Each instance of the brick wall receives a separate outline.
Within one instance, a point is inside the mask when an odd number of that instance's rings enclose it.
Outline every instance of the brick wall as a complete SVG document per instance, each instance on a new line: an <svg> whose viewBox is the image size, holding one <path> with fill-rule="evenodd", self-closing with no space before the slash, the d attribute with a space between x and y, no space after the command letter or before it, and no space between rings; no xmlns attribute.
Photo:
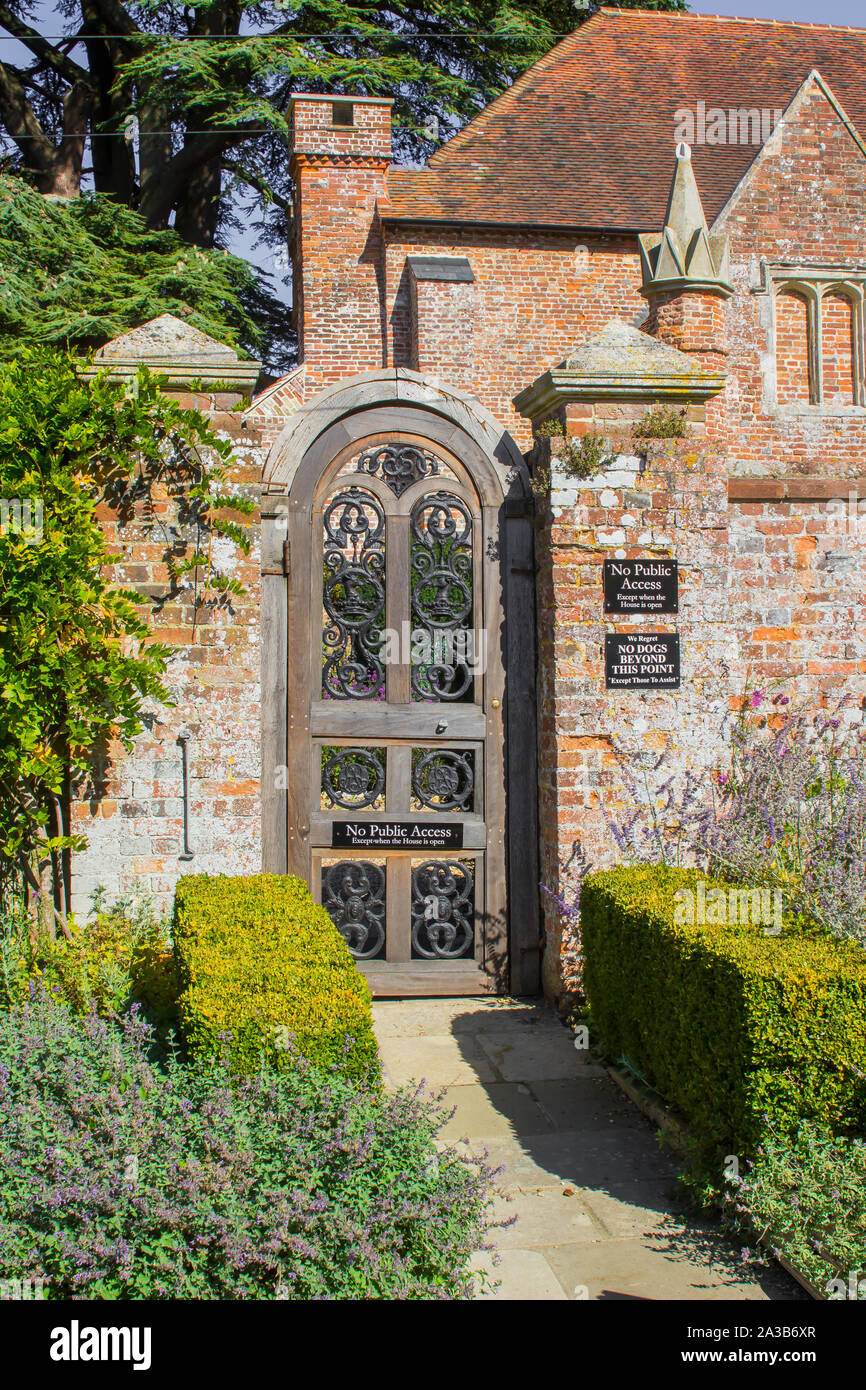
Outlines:
<svg viewBox="0 0 866 1390"><path fill-rule="evenodd" d="M529 424L514 411L512 397L554 362L561 361L572 347L616 317L638 324L647 317L647 302L639 295L640 275L636 243L623 238L590 239L572 234L542 233L524 229L507 232L467 229L411 231L386 224L384 236L386 312L390 364L412 366L413 338L411 288L405 267L407 256L466 255L474 272L475 340L472 349L460 345L461 357L471 355L475 364L474 393L525 450L532 446ZM457 341L438 336L426 352L426 369L447 381L450 362L457 351Z"/></svg>
<svg viewBox="0 0 866 1390"><path fill-rule="evenodd" d="M154 639L174 646L166 678L173 706L148 704L147 727L128 754L119 745L108 749L106 762L72 808L73 830L86 836L89 848L72 856L73 910L86 917L95 888L106 887L110 900L139 884L164 906L170 905L178 876L185 872L258 872L261 868L260 735L260 575L257 517L250 517L251 553L246 557L224 538L214 538L215 553L225 569L241 582L247 592L227 606L195 611L188 586L166 602L170 581L167 559L182 523L179 514L180 492L157 486L150 505L137 504L134 516L123 522L106 510L101 518L115 556L112 581L138 591L148 609ZM214 412L213 427L237 442L226 490L256 498L263 459L254 435L240 436L237 416ZM191 860L183 861L182 751L177 738L184 725L189 731Z"/></svg>
<svg viewBox="0 0 866 1390"><path fill-rule="evenodd" d="M567 900L574 889L574 847L597 866L615 862L619 852L601 807L602 799L613 820L627 819L633 806L619 768L618 754L626 755L634 781L642 789L644 772L652 789L672 775L682 788L688 775L700 775L718 755L718 736L728 711L732 675L736 677L736 645L728 602L727 459L717 445L698 439L648 443L645 456L625 453L605 473L590 481L570 482L554 459L550 510L538 532L539 606L543 616L539 633L539 760L542 883ZM678 617L604 619L601 569L605 558L680 558L680 611ZM605 632L680 632L682 685L676 692L606 690L604 672ZM555 996L574 985L574 946L568 924L548 894L543 894L548 932L544 963L546 989Z"/></svg>
<svg viewBox="0 0 866 1390"><path fill-rule="evenodd" d="M822 358L824 399L828 404L853 405L853 336L852 305L850 299L838 294L826 294L822 300Z"/></svg>
<svg viewBox="0 0 866 1390"><path fill-rule="evenodd" d="M451 385L474 394L478 371L476 355L477 294L474 282L454 282L419 279L410 273L410 284L413 328L411 361L407 365L430 376L436 376Z"/></svg>
<svg viewBox="0 0 866 1390"><path fill-rule="evenodd" d="M804 694L833 704L846 690L861 701L866 683L866 500L862 493L836 499L732 502L730 513L730 557L731 615L740 638L742 662L757 685L783 679Z"/></svg>
<svg viewBox="0 0 866 1390"><path fill-rule="evenodd" d="M775 334L776 397L779 406L797 402L809 404L810 395L808 304L803 295L783 291L777 296L775 304L776 327Z"/></svg>
<svg viewBox="0 0 866 1390"><path fill-rule="evenodd" d="M866 471L866 418L861 410L838 401L821 408L809 407L804 365L803 308L788 296L778 298L775 309L781 316L779 405L776 399L770 294L762 276L761 263L850 267L866 266L866 158L818 85L805 92L772 137L716 228L730 238L731 281L736 292L729 311L727 414L725 427L731 440L731 472L770 475L779 472L856 477ZM828 339L841 365L830 365L829 397L840 391L839 376L846 371L846 350L840 340L840 309L830 304Z"/></svg>

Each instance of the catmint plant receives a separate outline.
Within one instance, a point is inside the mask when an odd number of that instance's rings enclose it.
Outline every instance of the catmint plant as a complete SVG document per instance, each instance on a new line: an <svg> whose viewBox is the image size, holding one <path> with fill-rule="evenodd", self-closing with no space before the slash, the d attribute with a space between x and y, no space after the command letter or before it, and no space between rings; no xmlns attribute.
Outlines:
<svg viewBox="0 0 866 1390"><path fill-rule="evenodd" d="M439 1105L412 1088L389 1094L351 1082L340 1067L321 1072L299 1059L290 1073L267 1071L238 1082L221 1064L187 1067L171 1055L160 1065L153 1060L152 1029L133 1008L119 1023L93 1014L78 1019L41 989L24 1004L0 1014L0 1278L42 1278L53 1299L449 1299L469 1297L478 1285L470 1261L485 1244L494 1175L486 1162L435 1141L445 1115Z"/></svg>

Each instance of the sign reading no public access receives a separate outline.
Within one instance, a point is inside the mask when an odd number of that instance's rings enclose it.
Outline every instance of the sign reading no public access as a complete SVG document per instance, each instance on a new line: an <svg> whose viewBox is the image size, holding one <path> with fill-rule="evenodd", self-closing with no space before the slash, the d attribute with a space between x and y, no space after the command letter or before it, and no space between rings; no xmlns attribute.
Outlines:
<svg viewBox="0 0 866 1390"><path fill-rule="evenodd" d="M609 614L678 613L678 561L668 558L656 558L649 560L605 560L603 570L604 612Z"/></svg>
<svg viewBox="0 0 866 1390"><path fill-rule="evenodd" d="M435 824L419 822L358 820L354 821L335 821L332 825L332 846L345 848L400 849L426 849L443 850L463 847L463 827L462 823Z"/></svg>
<svg viewBox="0 0 866 1390"><path fill-rule="evenodd" d="M680 654L679 635L659 633L639 634L605 634L605 676L607 688L634 689L678 689L680 685Z"/></svg>

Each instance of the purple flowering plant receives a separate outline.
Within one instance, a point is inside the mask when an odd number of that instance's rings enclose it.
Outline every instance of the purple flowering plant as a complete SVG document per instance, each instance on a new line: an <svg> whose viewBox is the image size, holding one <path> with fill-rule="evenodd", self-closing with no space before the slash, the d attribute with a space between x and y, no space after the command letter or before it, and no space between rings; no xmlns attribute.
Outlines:
<svg viewBox="0 0 866 1390"><path fill-rule="evenodd" d="M280 1075L268 1070L238 1082L219 1063L187 1067L171 1054L156 1061L153 1030L134 1007L118 1021L92 1014L78 1017L36 985L25 1002L0 1013L0 1278L43 1278L55 1299L464 1299L476 1285L470 1258L485 1245L495 1175L485 1161L434 1142L445 1116L439 1104L412 1088L389 1094L348 1081L338 1065L326 1073L303 1062Z"/></svg>
<svg viewBox="0 0 866 1390"><path fill-rule="evenodd" d="M723 765L702 773L670 771L666 754L636 755L615 747L618 788L615 807L601 795L599 802L607 833L621 863L694 866L730 884L781 889L787 923L796 930L824 930L866 946L866 733L845 699L830 711L792 708L789 696L754 690L743 699L740 712L726 733L729 750ZM568 888L557 893L541 886L554 899L573 936L579 931L580 886L595 865L578 843L559 875Z"/></svg>
<svg viewBox="0 0 866 1390"><path fill-rule="evenodd" d="M749 1163L740 1178L725 1189L722 1210L726 1227L749 1234L759 1247L784 1256L831 1299L850 1297L850 1285L866 1272L866 1144L861 1139L833 1135L826 1127L803 1120L794 1136L778 1135L771 1127L753 1162Z"/></svg>

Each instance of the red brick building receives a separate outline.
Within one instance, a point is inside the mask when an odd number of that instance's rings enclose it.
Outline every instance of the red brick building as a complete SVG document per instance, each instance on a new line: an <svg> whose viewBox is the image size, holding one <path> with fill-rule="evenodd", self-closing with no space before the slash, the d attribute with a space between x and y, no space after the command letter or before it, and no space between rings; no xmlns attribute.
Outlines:
<svg viewBox="0 0 866 1390"><path fill-rule="evenodd" d="M296 871L310 879L381 992L466 992L568 988L570 944L552 894L568 897L574 844L597 863L616 858L599 804L621 800L620 758L656 778L699 776L723 757L726 719L746 688L783 678L802 698L822 702L850 693L850 718L861 718L866 676L866 143L866 31L603 9L550 53L417 171L391 165L390 103L376 99L295 96L290 156L297 191L292 252L301 366L258 396L243 416L215 413L237 442L237 483L261 498L260 552L245 574L247 597L192 631L182 603L159 618L180 650L171 672L178 698L129 760L115 763L104 795L76 808L92 848L76 860L79 902L101 881L116 891L137 877L165 896L182 869ZM644 577L677 560L679 602L629 614L604 611L603 562L642 561ZM684 438L636 440L635 426L657 407L686 411ZM605 466L588 478L572 477L566 463L587 436L605 438ZM118 577L140 581L141 530L119 532ZM440 641L471 632L474 655L407 650L400 634ZM143 557L156 584L163 560L155 547ZM180 859L185 810L193 859ZM177 732L190 753L184 789ZM193 351L185 379L203 375Z"/></svg>

